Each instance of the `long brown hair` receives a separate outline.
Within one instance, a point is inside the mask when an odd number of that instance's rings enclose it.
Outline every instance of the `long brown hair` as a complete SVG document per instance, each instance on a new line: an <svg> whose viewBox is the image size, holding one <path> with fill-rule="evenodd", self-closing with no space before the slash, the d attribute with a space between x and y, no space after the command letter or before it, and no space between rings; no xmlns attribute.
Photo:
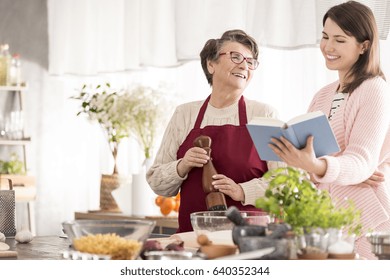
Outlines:
<svg viewBox="0 0 390 280"><path fill-rule="evenodd" d="M237 42L242 44L250 49L254 58L257 59L259 52L258 46L254 38L253 38L243 31L238 29L233 30L229 30L223 33L222 37L219 39L209 39L205 44L201 52L200 51L201 64L208 83L212 86L212 76L209 72L207 68L207 61L216 61L219 57L219 53L224 43L229 41L232 42Z"/></svg>
<svg viewBox="0 0 390 280"><path fill-rule="evenodd" d="M356 39L358 43L362 43L368 40L369 44L367 48L348 72L346 76L349 82L344 85L343 91L346 92L351 93L363 82L367 79L379 76L385 79L385 77L380 67L379 45L378 32L375 18L370 8L356 1L348 1L348 2L337 5L329 9L323 18L323 26L327 18L329 18L337 24L348 36L352 36Z"/></svg>

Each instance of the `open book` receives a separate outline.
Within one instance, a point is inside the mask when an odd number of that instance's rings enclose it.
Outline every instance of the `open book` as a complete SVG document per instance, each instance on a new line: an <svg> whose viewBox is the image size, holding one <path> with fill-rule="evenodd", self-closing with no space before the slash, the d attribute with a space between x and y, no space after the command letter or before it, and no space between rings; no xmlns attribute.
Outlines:
<svg viewBox="0 0 390 280"><path fill-rule="evenodd" d="M327 118L324 113L320 111L316 111L297 116L286 123L274 118L258 117L253 118L247 125L249 133L255 145L257 152L262 160L271 161L280 161L280 158L267 146L271 142L271 138L279 138L283 136L291 142L296 148L301 149L305 147L308 135L314 136L314 144L313 144L316 156L319 157L331 154L339 151L340 149L334 135Z"/></svg>

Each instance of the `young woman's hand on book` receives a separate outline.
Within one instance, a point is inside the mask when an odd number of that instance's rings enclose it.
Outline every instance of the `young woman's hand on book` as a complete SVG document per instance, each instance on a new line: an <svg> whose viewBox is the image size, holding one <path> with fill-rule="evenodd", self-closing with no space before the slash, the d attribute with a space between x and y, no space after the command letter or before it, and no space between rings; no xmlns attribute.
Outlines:
<svg viewBox="0 0 390 280"><path fill-rule="evenodd" d="M307 139L306 146L300 150L294 147L286 138L282 137L280 139L272 138L272 144L269 144L269 146L280 159L289 165L292 166L303 169L318 176L324 176L326 169L326 161L322 159L317 159L313 147L313 142L314 138L310 135Z"/></svg>

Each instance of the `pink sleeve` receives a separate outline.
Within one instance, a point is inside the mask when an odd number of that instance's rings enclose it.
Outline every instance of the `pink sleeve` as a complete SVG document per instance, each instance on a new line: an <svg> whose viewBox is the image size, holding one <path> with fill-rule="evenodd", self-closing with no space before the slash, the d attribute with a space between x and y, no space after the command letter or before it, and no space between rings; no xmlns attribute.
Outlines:
<svg viewBox="0 0 390 280"><path fill-rule="evenodd" d="M390 95L388 85L382 80L378 78L364 82L356 91L352 93L351 101L346 107L344 114L343 125L337 127L334 131L337 138L344 138L345 144L345 150L339 155L334 157L330 156L324 157L327 163L327 169L326 173L323 177L313 176L317 181L323 183L333 183L341 185L350 185L359 183L367 179L374 171L379 164L381 150L389 134L390 114L388 113L390 109Z"/></svg>

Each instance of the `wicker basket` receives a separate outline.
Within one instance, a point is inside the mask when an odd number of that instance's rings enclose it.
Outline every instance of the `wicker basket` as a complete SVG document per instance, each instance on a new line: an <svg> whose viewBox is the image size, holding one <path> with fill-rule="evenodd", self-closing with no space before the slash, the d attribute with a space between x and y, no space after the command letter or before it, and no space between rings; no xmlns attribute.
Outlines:
<svg viewBox="0 0 390 280"><path fill-rule="evenodd" d="M120 213L121 211L113 196L112 195L112 191L113 191L121 186L121 176L117 175L102 175L101 179L100 196L100 211L109 212Z"/></svg>

